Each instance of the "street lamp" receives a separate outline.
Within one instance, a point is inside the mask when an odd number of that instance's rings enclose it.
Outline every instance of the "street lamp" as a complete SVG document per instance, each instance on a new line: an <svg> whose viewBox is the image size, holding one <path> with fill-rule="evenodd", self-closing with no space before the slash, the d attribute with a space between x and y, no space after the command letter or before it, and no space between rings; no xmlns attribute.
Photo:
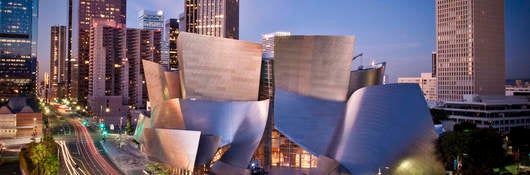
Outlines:
<svg viewBox="0 0 530 175"><path fill-rule="evenodd" d="M123 117L120 117L120 138L121 138L122 124Z"/></svg>

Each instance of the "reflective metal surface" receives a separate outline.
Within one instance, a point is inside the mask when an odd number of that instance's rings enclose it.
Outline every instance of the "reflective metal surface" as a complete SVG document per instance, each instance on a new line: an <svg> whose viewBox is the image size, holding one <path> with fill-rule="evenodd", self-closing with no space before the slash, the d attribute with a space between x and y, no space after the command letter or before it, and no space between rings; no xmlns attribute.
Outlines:
<svg viewBox="0 0 530 175"><path fill-rule="evenodd" d="M344 116L346 106L345 102L339 102L315 98L301 95L276 88L275 93L275 102L274 106L275 118L274 124L276 129L291 140L309 152L315 155L319 155L325 153L327 146L331 141L335 127L339 124L340 119Z"/></svg>
<svg viewBox="0 0 530 175"><path fill-rule="evenodd" d="M275 38L275 49L274 68L275 86L282 89L302 95L306 96L335 101L345 101L347 97L349 79L354 46L354 36L279 36Z"/></svg>
<svg viewBox="0 0 530 175"><path fill-rule="evenodd" d="M433 142L436 137L429 110L418 84L389 84L390 85L364 87L355 92L349 99L345 116L337 129L326 155L336 160L353 174L376 174L379 167L399 167L402 162L407 160L408 173L415 172L421 174L436 174L443 171L443 166L435 159Z"/></svg>
<svg viewBox="0 0 530 175"><path fill-rule="evenodd" d="M182 78L183 90L183 98L190 98L211 100L250 101L258 99L258 94L262 49L261 44L238 40L215 37L184 32L180 32L177 41L178 49L180 74Z"/></svg>
<svg viewBox="0 0 530 175"><path fill-rule="evenodd" d="M142 62L144 69L144 73L146 82L146 86L148 90L149 101L153 107L157 105L163 101L169 99L169 91L167 87L165 74L164 72L164 68L159 64L146 60L142 60Z"/></svg>
<svg viewBox="0 0 530 175"><path fill-rule="evenodd" d="M242 102L224 102L196 100L181 100L181 106L185 124L187 129L200 131L206 135L221 136L221 141L219 147L231 144L230 150L229 148L221 158L221 161L244 169L248 164L254 152L258 145L263 133L267 118L269 100Z"/></svg>
<svg viewBox="0 0 530 175"><path fill-rule="evenodd" d="M135 139L140 141L146 154L151 158L184 170L193 170L194 165L203 165L211 162L214 155L221 146L227 149L213 165L212 172L219 174L240 174L237 172L245 172L253 154L259 144L266 124L269 108L269 100L257 101L258 97L259 75L261 60L261 45L242 41L222 39L192 34L180 34L179 42L186 41L179 51L184 52L181 57L181 72L164 72L160 65L149 61L143 61L152 109L150 118L142 117L139 121L135 135ZM181 95L185 98L172 98ZM179 146L189 142L193 144ZM177 145L169 146L172 142ZM200 138L195 136L199 132ZM198 43L202 47L197 47Z"/></svg>
<svg viewBox="0 0 530 175"><path fill-rule="evenodd" d="M221 140L221 136L203 135L202 134L199 142L198 153L198 154L196 158L195 165L203 165L209 163L220 146L219 147Z"/></svg>
<svg viewBox="0 0 530 175"><path fill-rule="evenodd" d="M150 125L147 125L151 128L170 129L186 129L180 107L179 99L169 99L171 100L166 100L162 102L158 106L154 106L151 113L151 120Z"/></svg>
<svg viewBox="0 0 530 175"><path fill-rule="evenodd" d="M383 78L385 73L386 63L380 63L382 64L375 65L375 67L364 69L352 71L351 70L350 77L348 95L349 97L354 92L359 89L363 87L377 85L381 85L383 82Z"/></svg>
<svg viewBox="0 0 530 175"><path fill-rule="evenodd" d="M195 159L197 154L197 149L199 145L200 133L199 131L180 130L170 129L161 129L145 128L143 133L146 137L144 143L144 152L151 158L164 163L173 167L186 170L193 171Z"/></svg>
<svg viewBox="0 0 530 175"><path fill-rule="evenodd" d="M178 71L167 71L163 74L165 74L166 82L168 88L169 96L170 100L172 98L182 98L182 93L180 77Z"/></svg>

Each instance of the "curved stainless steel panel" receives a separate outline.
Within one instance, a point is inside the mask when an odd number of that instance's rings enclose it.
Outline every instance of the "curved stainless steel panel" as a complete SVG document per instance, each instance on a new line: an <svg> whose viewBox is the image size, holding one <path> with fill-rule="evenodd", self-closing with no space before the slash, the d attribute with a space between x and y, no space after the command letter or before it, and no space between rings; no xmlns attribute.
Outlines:
<svg viewBox="0 0 530 175"><path fill-rule="evenodd" d="M184 126L184 121L180 107L179 99L169 99L171 100L166 100L162 102L157 106L153 107L151 115L151 119L150 126L151 128L170 129L186 129L185 124Z"/></svg>
<svg viewBox="0 0 530 175"><path fill-rule="evenodd" d="M221 136L201 135L200 142L199 140L198 154L195 163L196 166L205 164L209 163L212 159L218 148L221 141Z"/></svg>
<svg viewBox="0 0 530 175"><path fill-rule="evenodd" d="M351 60L353 56L354 44L355 36L279 36L275 38L274 69L275 87L306 96L333 101L347 101L348 86L351 66Z"/></svg>
<svg viewBox="0 0 530 175"><path fill-rule="evenodd" d="M353 174L376 174L379 167L399 167L402 162L407 160L408 174L413 170L417 174L432 174L443 173L443 166L435 159L433 142L435 138L434 128L428 108L419 86L415 84L390 84L379 86L371 86L360 89L351 96L347 104L347 109L345 117L336 131L329 149L328 156L336 160Z"/></svg>
<svg viewBox="0 0 530 175"><path fill-rule="evenodd" d="M237 167L246 168L254 152L258 145L263 133L267 118L269 100L241 102L224 102L195 100L182 100L181 103L184 120L187 129L200 131L206 135L221 136L221 140L220 147L231 143L230 149L226 151L220 160Z"/></svg>
<svg viewBox="0 0 530 175"><path fill-rule="evenodd" d="M164 69L160 64L146 60L142 59L142 63L143 65L145 78L146 82L146 86L148 91L149 100L151 104L152 107L157 106L157 105L165 100L169 99L169 91L167 87L165 74L165 70Z"/></svg>
<svg viewBox="0 0 530 175"><path fill-rule="evenodd" d="M331 141L335 127L339 124L340 119L344 116L346 103L319 99L301 95L276 88L275 93L275 103L274 107L275 117L275 128L295 143L311 153L317 155L323 154L326 152L327 146Z"/></svg>
<svg viewBox="0 0 530 175"><path fill-rule="evenodd" d="M380 85L383 83L383 79L385 71L386 63L380 63L382 64L378 67L366 69L351 71L350 77L349 86L348 96L351 96L352 93L361 88L364 87L376 85Z"/></svg>
<svg viewBox="0 0 530 175"><path fill-rule="evenodd" d="M246 41L215 37L190 33L181 32L177 39L180 72L182 79L184 91L183 98L191 98L209 100L225 100L252 101L258 99L258 94L262 53L262 49L261 44Z"/></svg>
<svg viewBox="0 0 530 175"><path fill-rule="evenodd" d="M165 71L164 74L166 79L166 83L168 88L169 95L169 99L176 98L182 98L181 91L181 85L180 76L178 71L174 72Z"/></svg>
<svg viewBox="0 0 530 175"><path fill-rule="evenodd" d="M145 138L144 145L144 151L149 157L168 165L180 169L188 170L193 171L195 159L197 154L197 149L199 145L200 135L201 133L198 131L178 130L172 129L159 129L145 128L144 132Z"/></svg>

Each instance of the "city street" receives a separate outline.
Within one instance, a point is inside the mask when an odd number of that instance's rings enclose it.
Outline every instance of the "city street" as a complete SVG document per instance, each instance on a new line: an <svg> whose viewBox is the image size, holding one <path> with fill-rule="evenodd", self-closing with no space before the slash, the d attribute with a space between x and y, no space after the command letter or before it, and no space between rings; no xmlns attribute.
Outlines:
<svg viewBox="0 0 530 175"><path fill-rule="evenodd" d="M95 144L93 140L99 140L99 134L93 132L91 133L88 128L84 126L78 118L70 114L63 111L58 111L65 120L54 119L56 126L55 130L60 132L55 132L55 141L59 144L61 157L61 166L64 173L73 174L123 174L113 166L108 160L104 158L104 152L100 145Z"/></svg>

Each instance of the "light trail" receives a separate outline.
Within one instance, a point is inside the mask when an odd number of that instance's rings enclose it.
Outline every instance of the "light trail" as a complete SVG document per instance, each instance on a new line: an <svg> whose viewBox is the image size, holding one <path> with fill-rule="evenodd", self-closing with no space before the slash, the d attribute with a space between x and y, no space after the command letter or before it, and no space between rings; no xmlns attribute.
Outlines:
<svg viewBox="0 0 530 175"><path fill-rule="evenodd" d="M63 159L68 170L69 174L78 175L80 174L76 171L80 171L82 175L87 175L90 173L88 173L79 167L80 168L76 168L75 165L77 164L76 162L71 155L70 152L69 148L67 146L65 141L56 141L61 148L61 152L63 156Z"/></svg>
<svg viewBox="0 0 530 175"><path fill-rule="evenodd" d="M77 141L77 145L81 153L82 157L87 163L93 167L90 170L97 174L106 174L115 175L122 174L118 171L105 160L96 148L91 136L87 128L83 126L81 122L76 120L70 119L66 120L73 125L75 129L75 133Z"/></svg>

